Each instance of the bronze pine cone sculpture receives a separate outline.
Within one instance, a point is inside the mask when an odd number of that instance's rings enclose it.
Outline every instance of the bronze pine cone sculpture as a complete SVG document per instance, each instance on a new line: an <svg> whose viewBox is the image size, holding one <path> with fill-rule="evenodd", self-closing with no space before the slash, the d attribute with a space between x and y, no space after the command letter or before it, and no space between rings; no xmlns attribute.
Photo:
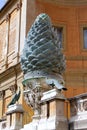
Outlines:
<svg viewBox="0 0 87 130"><path fill-rule="evenodd" d="M65 58L60 47L59 42L59 41L52 28L53 28L51 22L51 21L48 15L43 13L38 16L37 17L35 21L31 27L29 32L28 33L27 37L25 41L24 49L23 50L23 54L21 56L21 67L25 75L28 73L33 74L33 73L37 75L41 73L45 73L56 74L62 74L64 72L65 68ZM38 72L40 73L37 73Z"/></svg>

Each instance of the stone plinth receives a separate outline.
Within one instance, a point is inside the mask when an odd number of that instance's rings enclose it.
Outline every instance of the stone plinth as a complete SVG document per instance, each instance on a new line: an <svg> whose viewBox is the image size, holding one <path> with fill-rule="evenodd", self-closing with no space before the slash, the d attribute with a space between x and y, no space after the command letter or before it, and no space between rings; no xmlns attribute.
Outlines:
<svg viewBox="0 0 87 130"><path fill-rule="evenodd" d="M6 115L7 113L7 121L8 123L7 130L20 130L22 127L22 122L23 118L22 120L23 116L23 113L24 111L21 105L19 104L15 104L10 106L9 105Z"/></svg>
<svg viewBox="0 0 87 130"><path fill-rule="evenodd" d="M62 93L60 93L62 92L56 89L51 89L53 90L50 90L46 92L43 93L43 98L42 96L40 104L41 106L41 113L40 117L38 114L36 118L37 119L36 121L33 117L33 121L30 123L24 126L24 128L20 130L68 130L68 127L67 120L64 115L64 103L65 99ZM40 118L37 117L39 116Z"/></svg>
<svg viewBox="0 0 87 130"><path fill-rule="evenodd" d="M42 98L41 103L42 104L41 107L41 118L39 122L38 130L68 130L68 127L67 120L64 115L64 103L65 99L62 93L56 89L53 89L49 91L44 93Z"/></svg>

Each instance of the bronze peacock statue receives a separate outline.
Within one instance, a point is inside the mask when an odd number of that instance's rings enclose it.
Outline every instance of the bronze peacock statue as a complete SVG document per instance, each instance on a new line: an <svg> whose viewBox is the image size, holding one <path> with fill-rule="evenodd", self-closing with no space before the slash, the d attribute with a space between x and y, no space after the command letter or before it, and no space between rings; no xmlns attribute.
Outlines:
<svg viewBox="0 0 87 130"><path fill-rule="evenodd" d="M9 104L6 106L9 107L11 105L15 104L19 99L20 97L21 92L20 87L19 87L17 92L13 95L11 100Z"/></svg>

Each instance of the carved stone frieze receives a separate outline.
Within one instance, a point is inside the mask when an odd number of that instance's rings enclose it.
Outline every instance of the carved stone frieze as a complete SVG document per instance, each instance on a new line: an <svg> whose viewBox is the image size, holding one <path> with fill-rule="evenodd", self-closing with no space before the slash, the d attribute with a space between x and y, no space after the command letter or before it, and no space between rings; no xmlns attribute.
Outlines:
<svg viewBox="0 0 87 130"><path fill-rule="evenodd" d="M86 112L87 114L87 95L85 94L83 94L83 98L81 94L81 96L78 96L70 100L70 107L71 117L73 117L79 114L80 116L80 114L84 114Z"/></svg>

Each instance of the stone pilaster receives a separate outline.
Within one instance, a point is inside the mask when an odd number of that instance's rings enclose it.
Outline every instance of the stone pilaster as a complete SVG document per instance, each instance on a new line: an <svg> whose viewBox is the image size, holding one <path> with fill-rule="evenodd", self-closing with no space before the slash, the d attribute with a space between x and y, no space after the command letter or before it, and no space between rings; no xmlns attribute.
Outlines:
<svg viewBox="0 0 87 130"><path fill-rule="evenodd" d="M0 106L3 106L3 100L5 92L4 91L0 91ZM1 107L0 110L0 120L2 118L3 114L3 107Z"/></svg>
<svg viewBox="0 0 87 130"><path fill-rule="evenodd" d="M23 45L24 47L24 42L26 34L26 12L27 4L27 0L22 0L22 4L21 15L21 23L20 36L20 45L21 43L20 48L20 53L22 53Z"/></svg>

